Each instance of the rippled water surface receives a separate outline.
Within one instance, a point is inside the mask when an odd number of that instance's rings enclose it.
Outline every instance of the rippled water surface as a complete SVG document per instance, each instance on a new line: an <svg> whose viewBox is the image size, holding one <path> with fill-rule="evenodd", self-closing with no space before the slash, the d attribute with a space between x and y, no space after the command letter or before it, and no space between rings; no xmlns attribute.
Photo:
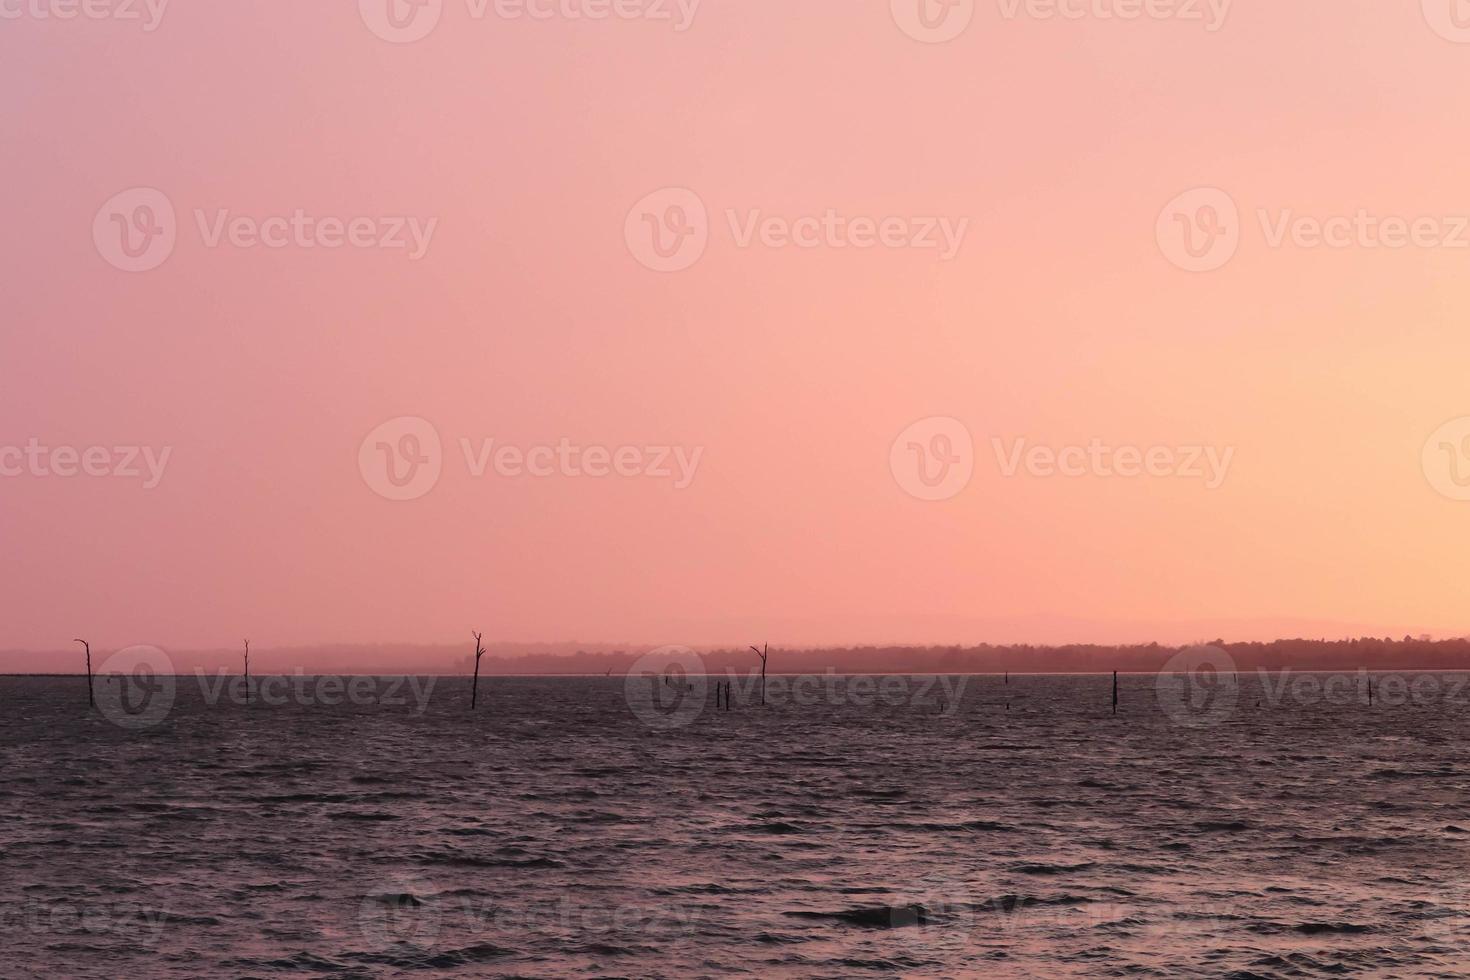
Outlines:
<svg viewBox="0 0 1470 980"><path fill-rule="evenodd" d="M453 976L1124 976L1470 976L1470 708L1448 695L1405 704L1278 700L1246 676L1236 706L1189 727L1160 709L1153 677L1124 677L1119 715L1110 714L1110 677L949 678L960 698L910 679L898 700L845 691L774 701L716 711L713 693L657 730L631 708L622 678L482 680L478 713L469 713L467 681L438 679L421 714L406 686L402 704L208 704L195 678L180 679L174 707L156 726L129 731L87 710L85 680L0 678L0 867L4 976L385 976L424 971Z"/></svg>

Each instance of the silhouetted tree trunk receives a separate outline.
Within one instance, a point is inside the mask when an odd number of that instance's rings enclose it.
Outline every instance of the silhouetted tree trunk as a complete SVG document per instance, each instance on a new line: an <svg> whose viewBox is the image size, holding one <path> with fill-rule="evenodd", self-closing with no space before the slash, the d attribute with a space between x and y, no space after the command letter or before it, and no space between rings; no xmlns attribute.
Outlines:
<svg viewBox="0 0 1470 980"><path fill-rule="evenodd" d="M1112 713L1116 716L1118 705L1118 672L1114 670L1113 675L1112 700Z"/></svg>
<svg viewBox="0 0 1470 980"><path fill-rule="evenodd" d="M248 638L244 640L244 670L245 692L245 700L248 705L250 703L251 695L249 667L249 642Z"/></svg>
<svg viewBox="0 0 1470 980"><path fill-rule="evenodd" d="M476 642L474 673L472 685L472 711L476 707L477 699L478 674L480 665L480 660L486 652L481 643L482 637L481 633L475 631L474 635Z"/></svg>
<svg viewBox="0 0 1470 980"><path fill-rule="evenodd" d="M95 699L93 687L93 678L90 657L90 647L88 642L80 639L73 640L83 645L85 650L89 697L89 706L95 707Z"/></svg>
<svg viewBox="0 0 1470 980"><path fill-rule="evenodd" d="M766 673L768 657L768 643L766 643L763 650L751 646L750 649L760 657L762 666L761 673L761 703L764 707L766 703Z"/></svg>

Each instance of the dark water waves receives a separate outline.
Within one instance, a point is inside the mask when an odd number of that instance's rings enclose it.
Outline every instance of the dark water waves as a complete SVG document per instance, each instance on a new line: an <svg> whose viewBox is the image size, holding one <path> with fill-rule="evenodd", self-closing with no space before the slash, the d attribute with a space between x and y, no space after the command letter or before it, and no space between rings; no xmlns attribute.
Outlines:
<svg viewBox="0 0 1470 980"><path fill-rule="evenodd" d="M471 717L466 681L440 680L420 713L407 703L207 704L194 678L181 680L173 707L154 725L131 731L86 710L84 681L0 678L0 939L4 977L229 977L286 975L763 976L1470 976L1470 706L1445 696L1369 707L1263 693L1251 677L1234 707L1191 728L1159 709L1152 678L1124 678L1120 715L1110 716L1110 678L971 678L961 697L909 687L897 700L826 693L747 706L716 712L712 686L703 708L656 731L629 708L622 679L489 680Z"/></svg>

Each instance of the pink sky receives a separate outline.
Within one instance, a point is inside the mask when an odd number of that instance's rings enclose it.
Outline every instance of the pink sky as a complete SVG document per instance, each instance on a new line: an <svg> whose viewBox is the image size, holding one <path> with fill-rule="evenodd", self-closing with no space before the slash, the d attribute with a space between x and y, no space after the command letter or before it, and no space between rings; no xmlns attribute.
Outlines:
<svg viewBox="0 0 1470 980"><path fill-rule="evenodd" d="M513 19L450 0L423 40L394 44L371 31L373 1L169 4L153 31L135 20L41 17L67 0L0 3L1 210L0 269L0 648L61 649L80 634L102 647L456 641L604 640L637 643L1197 639L1221 626L1243 639L1295 632L1470 632L1465 570L1470 513L1450 470L1470 413L1470 243L1464 89L1470 58L1441 5L1347 0L1230 4L1224 22L1098 17L1130 0L1088 0L1078 20L991 0L953 40L930 44L905 34L887 0L703 0L686 29L652 17ZM210 240L221 212L258 220L298 213L376 238L413 217L426 248L304 247L314 233L289 231L281 249ZM1185 271L1165 205L1194 188L1218 188L1239 210L1237 252L1216 269ZM372 471L379 427L402 416L427 420L443 445L432 490L403 501ZM932 417L955 419L972 441L971 479L932 501L903 467L911 425ZM707 212L704 253L679 271L651 270L635 202L663 218L669 188L688 189ZM1282 218L1359 214L1429 221L1419 245L1375 247L1357 230L1345 248L1270 240ZM137 217L135 188L153 188L175 209L173 252L149 271L125 271L112 216ZM896 219L897 240L964 223L958 248L854 247L853 219ZM137 446L140 476L57 476L76 460L22 455L27 446L106 447L109 473ZM550 476L473 473L462 446L492 440L532 454ZM775 247L780 229L740 242L753 214L816 219L817 248ZM555 454L561 446L625 448L624 469L672 474L588 476ZM1080 449L1169 450L1158 475L1118 476ZM1081 475L1005 469L1016 442L1071 453ZM1178 472L1196 449L1230 457L1218 480Z"/></svg>

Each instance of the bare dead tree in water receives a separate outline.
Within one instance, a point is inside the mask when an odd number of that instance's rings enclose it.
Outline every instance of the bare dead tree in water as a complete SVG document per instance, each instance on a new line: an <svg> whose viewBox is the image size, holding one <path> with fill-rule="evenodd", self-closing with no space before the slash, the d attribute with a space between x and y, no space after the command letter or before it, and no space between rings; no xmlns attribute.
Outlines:
<svg viewBox="0 0 1470 980"><path fill-rule="evenodd" d="M251 693L250 685L249 664L250 655L249 652L249 641L247 637L244 641L244 670L245 692L245 698L247 705L250 701Z"/></svg>
<svg viewBox="0 0 1470 980"><path fill-rule="evenodd" d="M476 643L474 674L472 685L472 710L476 707L477 699L477 693L478 675L480 664L480 660L486 652L482 645L482 634L475 631L474 636Z"/></svg>
<svg viewBox="0 0 1470 980"><path fill-rule="evenodd" d="M85 649L89 696L89 706L95 707L95 698L93 688L93 679L90 655L90 647L87 641L80 639L73 640L83 645Z"/></svg>
<svg viewBox="0 0 1470 980"><path fill-rule="evenodd" d="M761 673L761 703L764 707L766 703L766 673L768 657L768 643L766 643L763 650L751 646L750 649L760 657L762 666Z"/></svg>
<svg viewBox="0 0 1470 980"><path fill-rule="evenodd" d="M1118 672L1114 670L1113 675L1112 700L1112 713L1116 716L1118 705Z"/></svg>

